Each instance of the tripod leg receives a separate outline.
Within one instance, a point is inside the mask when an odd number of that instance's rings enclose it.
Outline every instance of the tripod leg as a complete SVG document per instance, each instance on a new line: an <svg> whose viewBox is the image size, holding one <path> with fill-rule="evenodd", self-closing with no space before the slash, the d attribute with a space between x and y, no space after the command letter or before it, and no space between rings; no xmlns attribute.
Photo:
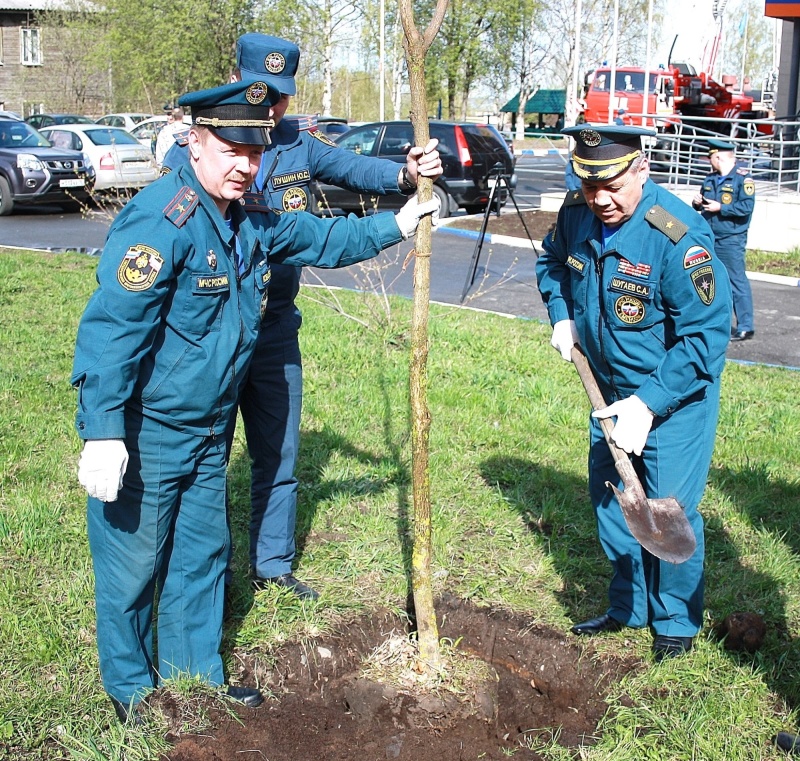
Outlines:
<svg viewBox="0 0 800 761"><path fill-rule="evenodd" d="M507 178L503 176L503 181L516 210L525 231L533 247L533 238L527 227L524 217L517 203L513 192Z"/></svg>
<svg viewBox="0 0 800 761"><path fill-rule="evenodd" d="M473 284L477 270L480 254L484 240L490 214L492 210L492 206L499 182L499 180L492 188L485 210L478 239L473 253L465 284L461 296L460 303L463 303L469 290Z"/></svg>

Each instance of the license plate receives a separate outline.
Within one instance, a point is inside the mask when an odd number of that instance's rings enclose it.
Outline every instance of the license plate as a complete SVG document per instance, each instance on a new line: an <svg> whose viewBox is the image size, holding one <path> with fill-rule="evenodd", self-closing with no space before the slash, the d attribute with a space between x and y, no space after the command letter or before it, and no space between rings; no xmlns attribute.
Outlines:
<svg viewBox="0 0 800 761"><path fill-rule="evenodd" d="M86 182L82 179L63 179L59 181L59 186L63 188L78 187L83 187Z"/></svg>
<svg viewBox="0 0 800 761"><path fill-rule="evenodd" d="M151 162L145 161L128 161L123 165L127 168L136 168L149 167Z"/></svg>

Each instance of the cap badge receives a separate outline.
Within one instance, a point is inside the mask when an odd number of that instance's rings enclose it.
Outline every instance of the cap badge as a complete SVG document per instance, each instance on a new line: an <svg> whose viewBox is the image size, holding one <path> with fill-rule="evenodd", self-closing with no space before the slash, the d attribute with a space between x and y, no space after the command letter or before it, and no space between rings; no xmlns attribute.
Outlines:
<svg viewBox="0 0 800 761"><path fill-rule="evenodd" d="M286 65L286 61L284 56L278 52L271 52L265 58L264 63L266 71L272 74L278 74L284 70Z"/></svg>
<svg viewBox="0 0 800 761"><path fill-rule="evenodd" d="M253 105L257 105L263 103L267 96L267 92L268 92L266 83L262 82L255 82L247 88L245 95L248 102Z"/></svg>
<svg viewBox="0 0 800 761"><path fill-rule="evenodd" d="M579 137L586 146L591 147L598 146L602 140L601 135L597 131L590 129L584 129L579 133Z"/></svg>

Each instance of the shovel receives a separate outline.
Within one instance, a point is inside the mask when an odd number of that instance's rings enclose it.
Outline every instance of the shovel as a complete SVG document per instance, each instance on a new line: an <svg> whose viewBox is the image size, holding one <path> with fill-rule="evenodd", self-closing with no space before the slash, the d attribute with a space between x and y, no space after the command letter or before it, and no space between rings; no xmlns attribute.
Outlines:
<svg viewBox="0 0 800 761"><path fill-rule="evenodd" d="M621 492L615 485L605 482L613 489L630 532L643 548L656 557L671 563L682 563L691 557L696 549L696 538L681 506L675 498L648 499L627 454L613 443L610 435L614 425L610 419L599 419L602 430L615 462L615 467L625 488ZM594 410L602 409L607 406L587 361L577 344L572 349L571 356Z"/></svg>

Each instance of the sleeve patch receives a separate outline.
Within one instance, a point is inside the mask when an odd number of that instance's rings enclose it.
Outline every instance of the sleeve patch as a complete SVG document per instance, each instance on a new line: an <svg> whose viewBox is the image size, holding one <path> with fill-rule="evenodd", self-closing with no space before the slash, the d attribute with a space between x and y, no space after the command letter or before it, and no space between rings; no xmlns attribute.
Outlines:
<svg viewBox="0 0 800 761"><path fill-rule="evenodd" d="M705 265L691 272L690 276L695 289L702 303L707 306L711 304L715 297L715 281L713 268L709 265Z"/></svg>
<svg viewBox="0 0 800 761"><path fill-rule="evenodd" d="M310 129L308 132L309 135L313 137L327 145L333 147L337 147L335 143L329 138L324 133L317 129Z"/></svg>
<svg viewBox="0 0 800 761"><path fill-rule="evenodd" d="M755 194L755 185L753 179L747 179L743 184L743 189L746 195L751 196Z"/></svg>
<svg viewBox="0 0 800 761"><path fill-rule="evenodd" d="M196 192L188 186L183 186L172 200L167 205L164 209L164 215L178 227L182 227L191 215L194 209L199 204L199 199Z"/></svg>
<svg viewBox="0 0 800 761"><path fill-rule="evenodd" d="M118 281L122 287L129 291L137 292L147 290L155 281L164 261L159 252L151 247L141 244L137 244L128 249L118 269Z"/></svg>
<svg viewBox="0 0 800 761"><path fill-rule="evenodd" d="M684 255L683 265L684 269L690 269L701 264L706 264L712 260L711 254L701 246L695 245L689 248Z"/></svg>
<svg viewBox="0 0 800 761"><path fill-rule="evenodd" d="M675 243L679 242L689 229L687 225L683 223L658 204L649 209L646 215L647 221L655 228L662 232Z"/></svg>

